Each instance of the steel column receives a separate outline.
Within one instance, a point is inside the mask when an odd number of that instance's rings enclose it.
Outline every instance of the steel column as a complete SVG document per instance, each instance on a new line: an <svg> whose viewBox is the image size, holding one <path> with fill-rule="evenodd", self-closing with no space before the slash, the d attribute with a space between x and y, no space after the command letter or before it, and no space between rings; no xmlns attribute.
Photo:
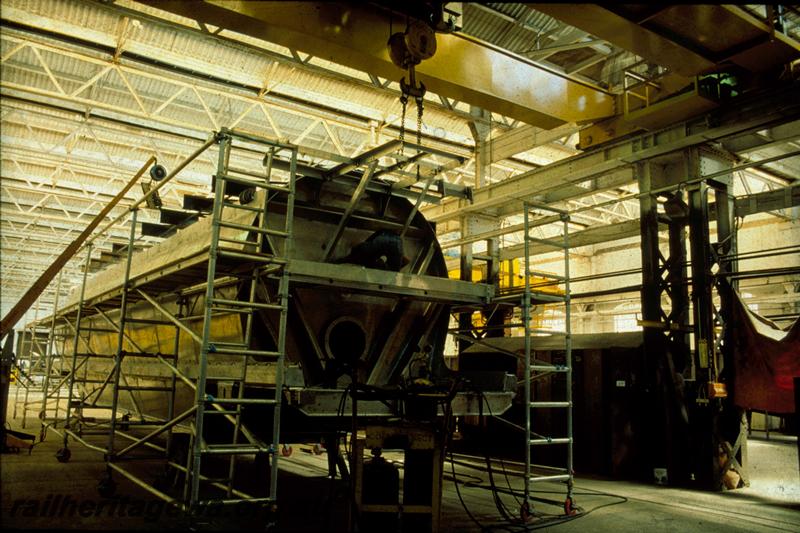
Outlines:
<svg viewBox="0 0 800 533"><path fill-rule="evenodd" d="M123 349L125 337L125 330L127 313L129 285L132 259L136 234L138 209L133 209L131 216L130 233L127 252L125 273L121 297L119 327L117 338L117 346L112 373L113 379L112 399L110 421L110 426L107 449L108 450L107 459L109 463L113 460L115 435L117 424L116 416L118 407L120 380L122 372L122 364L125 354Z"/></svg>
<svg viewBox="0 0 800 533"><path fill-rule="evenodd" d="M68 435L67 430L69 429L71 414L71 406L73 397L75 382L75 375L77 368L78 347L80 339L80 324L82 317L83 305L87 278L91 260L92 243L87 245L86 260L84 268L77 310L75 331L71 368L69 376L69 387L68 391L66 412L64 424L63 445L66 450L68 443Z"/></svg>
<svg viewBox="0 0 800 533"><path fill-rule="evenodd" d="M664 389L664 382L666 370L663 363L666 357L665 338L660 330L652 327L644 327L643 331L644 347L644 359L643 364L645 375L644 402L650 412L650 417L640 412L646 429L640 442L642 447L648 450L649 468L666 467L669 474L670 468L668 437L670 433L669 418L666 414L666 393ZM663 319L661 304L662 287L661 282L658 215L656 196L651 194L644 194L639 198L642 263L642 282L641 299L642 319L644 323L661 323ZM648 193L653 187L652 182L651 167L650 163L638 163L636 167L640 193Z"/></svg>
<svg viewBox="0 0 800 533"><path fill-rule="evenodd" d="M210 346L211 320L219 242L221 213L224 200L225 183L219 183L215 190L215 198L212 219L212 230L208 260L208 273L206 285L205 304L202 339L198 365L198 376L196 384L196 412L191 459L192 463L190 472L186 474L190 484L189 503L190 508L195 507L199 501L201 469L201 455L203 447L203 426L206 403L206 387L208 355ZM218 173L224 174L227 166L231 143L230 135L221 135L217 138L218 144Z"/></svg>

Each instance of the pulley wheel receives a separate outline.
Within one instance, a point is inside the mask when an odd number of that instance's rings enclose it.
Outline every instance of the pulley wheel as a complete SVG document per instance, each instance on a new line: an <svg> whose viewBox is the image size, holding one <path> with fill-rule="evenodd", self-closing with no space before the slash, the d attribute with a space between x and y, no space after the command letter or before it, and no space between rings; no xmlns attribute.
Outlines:
<svg viewBox="0 0 800 533"><path fill-rule="evenodd" d="M158 181L163 180L167 175L167 171L162 165L156 164L151 167L150 171L150 175L153 180Z"/></svg>

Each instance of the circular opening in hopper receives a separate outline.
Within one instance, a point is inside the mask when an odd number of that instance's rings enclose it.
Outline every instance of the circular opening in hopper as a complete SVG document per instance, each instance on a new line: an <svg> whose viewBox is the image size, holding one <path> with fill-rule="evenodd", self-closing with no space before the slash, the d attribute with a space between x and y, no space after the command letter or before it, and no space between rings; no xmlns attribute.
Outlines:
<svg viewBox="0 0 800 533"><path fill-rule="evenodd" d="M366 333L362 324L354 318L349 316L343 316L333 321L328 327L325 334L325 348L328 356L338 360L343 363L351 364L364 356L366 352Z"/></svg>

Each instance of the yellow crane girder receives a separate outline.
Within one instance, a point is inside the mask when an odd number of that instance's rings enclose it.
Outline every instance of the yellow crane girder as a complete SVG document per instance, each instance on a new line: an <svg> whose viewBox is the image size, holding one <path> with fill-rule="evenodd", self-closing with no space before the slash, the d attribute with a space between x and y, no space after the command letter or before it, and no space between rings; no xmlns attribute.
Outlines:
<svg viewBox="0 0 800 533"><path fill-rule="evenodd" d="M428 90L445 97L471 104L549 130L566 122L587 122L615 115L615 97L600 89L568 78L540 67L500 49L454 34L437 34L437 54L416 67L417 78L425 84ZM261 39L326 60L388 79L399 80L405 73L391 62L387 47L390 30L390 14L372 7L355 3L295 2L255 2L220 0L181 1L143 0L143 3L202 22ZM393 31L402 31L403 22L394 19Z"/></svg>

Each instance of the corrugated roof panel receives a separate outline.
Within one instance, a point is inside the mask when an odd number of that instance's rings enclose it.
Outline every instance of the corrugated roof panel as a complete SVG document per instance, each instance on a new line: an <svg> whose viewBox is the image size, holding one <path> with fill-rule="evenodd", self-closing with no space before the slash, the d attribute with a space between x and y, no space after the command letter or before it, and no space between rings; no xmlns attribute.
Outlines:
<svg viewBox="0 0 800 533"><path fill-rule="evenodd" d="M561 24L550 16L534 11L524 4L502 3L488 4L488 9L484 8L477 4L465 3L464 12L462 19L464 32L497 45L502 45L507 48L514 50L534 42L537 34L542 34L558 28ZM501 43L500 39L510 40L508 43Z"/></svg>
<svg viewBox="0 0 800 533"><path fill-rule="evenodd" d="M514 3L493 3L484 5L465 3L462 20L463 32L527 58L530 52L549 47L555 42L562 44L569 44L578 40L584 33L524 4ZM603 77L608 71L601 68L606 56L590 48L583 48L576 52L569 51L548 57L531 56L531 60L548 68L570 72L572 68L592 56L600 58L600 67L583 70L575 77L600 84L608 81ZM612 46L607 45L612 51L617 49Z"/></svg>
<svg viewBox="0 0 800 533"><path fill-rule="evenodd" d="M69 164L71 168L85 160L87 165L98 158L105 163L109 161L102 159L108 155L127 168L137 169L142 162L155 153L174 162L183 158L195 147L191 144L174 142L176 138L150 132L148 136L122 127L114 128L90 122L84 126L72 121L25 111L6 119L4 123L4 141L10 141L5 147L10 150L24 139L32 148L41 147L37 140L45 144L45 149L38 152L37 160L41 165L54 168L58 166L59 154L66 154L65 144L70 146ZM118 174L119 170L110 170L105 166L78 166L94 174L106 177ZM190 166L186 177L193 179L192 174L196 172L207 174L210 169L205 162L199 160ZM73 141L65 143L66 136L80 127L78 133L72 135ZM14 157L21 161L26 159L13 152ZM80 150L85 150L84 155L79 155ZM34 131L31 136L28 126Z"/></svg>
<svg viewBox="0 0 800 533"><path fill-rule="evenodd" d="M179 30L145 20L138 27L129 23L125 49L147 57L159 57L168 61L178 60L184 67L237 83L244 83L255 88L262 86L267 73L279 83L271 88L274 92L309 101L323 103L332 109L367 117L380 122L398 114L400 107L397 98L366 85L362 87L327 76L322 76L284 63L275 70L271 70L272 61L260 53L238 44L222 42L218 39L195 32ZM462 120L431 106L426 109L425 123L434 131L446 130L444 135L459 142L471 142L468 129ZM146 109L154 109L175 92L176 87L128 74L128 80L138 93ZM54 69L63 73L71 90L79 86L79 80L89 79L100 67L86 63L83 70L78 63L72 63L71 68L61 67ZM106 76L99 85L108 84L105 91L119 91L115 96L105 95L100 97L108 105L138 105L122 89L111 74ZM103 17L101 12L92 14L93 8L80 9L88 14L64 12L62 17L71 23L90 23ZM110 30L112 17L105 16L105 26ZM104 11L104 6L93 6L96 12ZM429 100L437 101L436 95L429 95ZM450 130L457 129L452 138ZM123 65L129 61L123 58Z"/></svg>
<svg viewBox="0 0 800 533"><path fill-rule="evenodd" d="M134 48L150 41L158 41L162 48L183 54L188 47L195 50L194 57L214 62L213 69L219 67L248 72L260 67L278 79L284 73L287 79L276 80L279 85L271 87L273 91L324 104L334 110L349 111L358 115L371 117L379 124L383 121L396 120L401 111L397 97L365 87L282 65L276 71L267 70L271 63L257 54L235 45L220 48L215 39L197 34L171 31L165 33L158 25L144 24L129 36L125 46ZM137 110L138 104L119 75L109 71L96 83L96 87L83 93L107 105ZM427 108L423 122L426 133L471 145L471 136L465 122L450 114ZM159 106L177 90L178 86L165 80L129 73L125 76L148 111ZM48 61L57 77L72 88L96 74L103 66L48 52ZM187 124L211 124L194 92L187 90L161 113L167 120ZM201 91L205 103L221 122L238 117L248 107L244 102L221 97ZM335 127L335 119L333 124L345 150L357 148L362 142L366 131L343 134L347 130ZM278 128L300 134L304 127L295 117L278 120ZM249 116L241 122L253 127L266 129L265 124ZM408 109L407 126L411 130L415 125L415 109L412 104ZM48 80L42 77L35 83L42 88L47 88ZM33 58L28 58L34 66Z"/></svg>

